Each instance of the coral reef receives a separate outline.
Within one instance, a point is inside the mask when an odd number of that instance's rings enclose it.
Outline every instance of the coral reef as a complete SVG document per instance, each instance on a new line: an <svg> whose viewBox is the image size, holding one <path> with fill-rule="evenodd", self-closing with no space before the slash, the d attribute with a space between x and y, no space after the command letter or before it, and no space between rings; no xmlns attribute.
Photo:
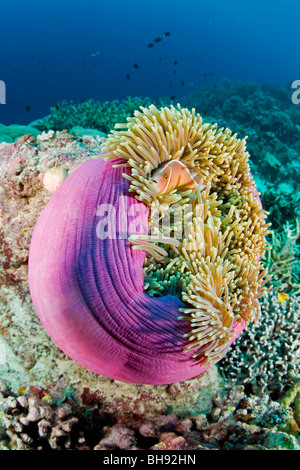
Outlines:
<svg viewBox="0 0 300 470"><path fill-rule="evenodd" d="M66 174L70 174L80 165L100 153L103 134L112 129L115 122L123 122L139 105L148 106L151 100L138 98L129 99L127 103L62 103L52 108L50 115L28 126L0 126L0 283L0 377L6 381L0 384L0 449L170 449L223 449L292 449L299 450L300 395L299 390L299 296L294 295L299 281L300 266L296 222L300 217L299 159L300 149L300 108L291 104L290 90L265 85L225 82L218 84L210 84L180 101L182 106L193 107L204 116L204 122L216 122L241 136L248 135L247 148L251 155L250 165L264 208L268 211L274 235L267 237L267 245L272 248L261 261L273 272L275 293L270 293L260 301L262 314L257 328L250 324L242 337L234 342L224 359L199 378L157 387L127 384L110 380L83 369L63 354L50 339L37 318L29 296L27 280L27 262L30 237L39 214ZM173 295L178 294L178 276L165 276L149 271L145 280L152 295L169 292ZM288 299L279 304L277 294L284 290L289 293ZM69 128L70 133L52 132ZM222 372L223 383L217 370Z"/></svg>
<svg viewBox="0 0 300 470"><path fill-rule="evenodd" d="M294 382L292 386L285 394L281 400L281 407L293 407L293 418L290 423L288 429L294 429L300 432L300 380L297 376L290 372L290 376Z"/></svg>
<svg viewBox="0 0 300 470"><path fill-rule="evenodd" d="M18 450L61 450L65 449L84 450L136 450L140 449L163 450L244 450L281 449L300 450L300 444L293 434L286 432L286 428L291 419L291 410L289 406L272 401L267 394L260 398L246 396L241 385L234 387L229 391L215 394L212 401L212 410L208 416L194 406L193 411L183 414L176 414L171 410L166 415L154 415L146 419L135 416L124 415L117 418L111 412L103 410L102 401L98 395L85 388L78 400L74 396L71 389L63 388L63 382L54 386L43 387L31 386L27 394L13 394L4 383L0 381L0 448Z"/></svg>
<svg viewBox="0 0 300 470"><path fill-rule="evenodd" d="M277 177L274 176L272 183L266 183L263 176L258 176L256 179L261 195L262 200L265 208L269 214L268 218L272 223L272 228L275 230L281 231L288 220L291 224L295 224L295 221L300 219L300 190L298 181L295 183L286 177L284 181L278 182ZM300 169L293 168L294 174L299 174Z"/></svg>
<svg viewBox="0 0 300 470"><path fill-rule="evenodd" d="M209 84L183 98L180 103L185 106L193 106L205 116L211 116L235 130L240 132L244 135L249 135L249 149L254 162L261 161L264 154L268 151L272 153L275 144L279 148L283 143L289 148L294 145L298 146L299 140L300 111L291 101L290 90L266 84L232 82L226 79L217 84ZM275 143L270 141L275 138ZM280 159L281 155L276 153ZM246 131L250 129L250 134Z"/></svg>
<svg viewBox="0 0 300 470"><path fill-rule="evenodd" d="M261 300L262 313L259 326L250 325L244 333L243 337L235 342L225 358L219 364L221 372L228 380L232 379L236 383L243 383L247 388L248 393L259 395L263 393L270 393L272 397L278 399L293 383L293 374L299 374L300 362L300 346L299 342L300 326L299 320L300 316L300 297L295 295L290 296L284 303L280 304L276 294L270 293Z"/></svg>
<svg viewBox="0 0 300 470"><path fill-rule="evenodd" d="M30 125L27 126L14 124L6 126L7 125L1 124L0 125L0 143L2 142L11 143L21 137L28 134L34 137L36 137L40 134L39 130Z"/></svg>
<svg viewBox="0 0 300 470"><path fill-rule="evenodd" d="M40 131L47 131L51 130L60 131L67 129L71 133L77 134L83 131L78 128L85 129L85 132L91 133L91 129L100 131L106 134L112 129L117 122L122 122L136 110L141 106L147 106L154 102L149 98L145 97L129 97L121 101L117 100L106 102L101 102L91 99L79 103L63 101L58 103L50 109L50 114L47 116L31 123L31 125ZM159 107L170 102L162 98L158 98L155 102Z"/></svg>

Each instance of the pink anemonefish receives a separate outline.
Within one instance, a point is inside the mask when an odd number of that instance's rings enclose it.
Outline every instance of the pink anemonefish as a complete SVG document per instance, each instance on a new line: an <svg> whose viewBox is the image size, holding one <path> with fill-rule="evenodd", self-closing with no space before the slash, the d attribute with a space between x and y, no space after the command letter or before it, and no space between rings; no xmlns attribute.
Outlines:
<svg viewBox="0 0 300 470"><path fill-rule="evenodd" d="M156 191L162 194L168 193L175 189L179 191L195 190L196 185L200 183L200 176L196 174L193 170L189 169L181 162L177 160L172 160L162 165L156 169L152 175L151 179L155 184ZM202 185L200 189L201 190L205 189L206 185Z"/></svg>

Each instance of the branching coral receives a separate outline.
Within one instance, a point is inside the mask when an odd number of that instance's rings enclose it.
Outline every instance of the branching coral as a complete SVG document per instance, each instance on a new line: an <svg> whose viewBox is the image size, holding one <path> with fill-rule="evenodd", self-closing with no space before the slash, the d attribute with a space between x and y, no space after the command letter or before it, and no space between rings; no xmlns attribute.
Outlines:
<svg viewBox="0 0 300 470"><path fill-rule="evenodd" d="M243 337L235 342L227 355L219 364L221 371L227 379L248 384L252 392L260 394L266 392L272 393L275 398L279 397L293 382L291 374L298 374L300 363L300 343L299 339L300 329L299 325L300 307L300 297L295 295L290 296L283 304L279 303L276 295L270 293L261 300L262 315L259 327L250 325L244 333Z"/></svg>
<svg viewBox="0 0 300 470"><path fill-rule="evenodd" d="M131 175L123 174L131 183L130 189L136 197L151 208L150 235L129 237L134 249L146 250L148 254L144 270L146 278L145 287L152 294L164 295L172 282L172 287L182 292L182 300L188 305L181 310L184 314L181 319L190 323L190 332L185 335L188 341L186 350L194 349L194 357L199 359L203 365L211 365L224 356L234 336L237 324L258 319L260 311L258 298L265 294L266 271L259 260L265 248L265 236L268 231L264 213L254 193L254 184L249 171L248 156L245 147L245 139L240 140L227 129L218 129L216 124L203 124L202 119L196 112L174 107L158 109L153 105L138 111L123 124L117 124L102 147L107 153L105 159L122 159L123 163L116 165L130 167ZM164 193L158 192L152 179L153 172L164 163L179 160L188 170L196 174L200 180L195 192L174 190ZM159 225L158 221L167 217L172 222L168 225Z"/></svg>

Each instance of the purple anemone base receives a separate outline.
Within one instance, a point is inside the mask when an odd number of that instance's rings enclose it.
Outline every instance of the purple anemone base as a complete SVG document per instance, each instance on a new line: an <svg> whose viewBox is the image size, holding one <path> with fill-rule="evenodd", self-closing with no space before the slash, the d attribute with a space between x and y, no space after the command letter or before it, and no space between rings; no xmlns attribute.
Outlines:
<svg viewBox="0 0 300 470"><path fill-rule="evenodd" d="M99 214L99 206L112 205L121 221L123 216L122 211L130 211L131 206L140 207L139 220L144 227L148 227L148 209L129 192L129 183L122 175L124 168L111 168L116 161L105 162L101 158L86 162L73 172L60 186L42 212L35 227L29 252L29 283L32 299L40 320L51 337L61 350L79 364L96 373L121 381L144 384L165 384L192 378L208 370L192 357L192 353L183 353L187 341L182 337L189 329L188 322L177 319L182 314L177 310L184 305L179 298L169 295L162 297L150 297L143 289L144 277L142 268L146 254L143 250L133 250L126 237L120 236L120 227L116 227L116 237L99 237L99 225L103 219ZM240 334L245 325L236 325L236 337ZM126 207L119 202L126 199Z"/></svg>

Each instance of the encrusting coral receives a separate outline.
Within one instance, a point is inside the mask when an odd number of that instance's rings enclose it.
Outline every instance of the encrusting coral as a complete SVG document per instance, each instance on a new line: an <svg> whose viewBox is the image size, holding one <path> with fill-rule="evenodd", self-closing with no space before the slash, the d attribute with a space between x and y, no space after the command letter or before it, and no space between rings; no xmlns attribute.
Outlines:
<svg viewBox="0 0 300 470"><path fill-rule="evenodd" d="M188 340L186 351L191 349L203 365L210 365L221 359L226 353L234 337L235 328L240 324L247 324L251 320L257 321L260 314L260 305L258 299L266 293L267 271L259 260L265 249L265 236L269 231L249 169L248 160L249 155L245 149L245 139L240 140L227 129L218 129L216 124L203 124L202 119L196 112L174 107L158 109L153 105L136 112L123 124L117 124L102 147L107 153L102 157L107 160L119 158L124 161L119 166L129 167L131 174L123 174L130 182L130 192L152 209L149 223L150 235L133 235L129 239L133 244L133 248L148 251L144 266L145 287L151 295L165 295L171 291L176 293L188 305L181 309L183 315L181 319L189 322L190 330L185 336ZM157 191L152 173L168 161L180 161L191 174L196 174L200 182L195 191L174 189L163 193ZM166 218L172 222L166 226L157 222Z"/></svg>

